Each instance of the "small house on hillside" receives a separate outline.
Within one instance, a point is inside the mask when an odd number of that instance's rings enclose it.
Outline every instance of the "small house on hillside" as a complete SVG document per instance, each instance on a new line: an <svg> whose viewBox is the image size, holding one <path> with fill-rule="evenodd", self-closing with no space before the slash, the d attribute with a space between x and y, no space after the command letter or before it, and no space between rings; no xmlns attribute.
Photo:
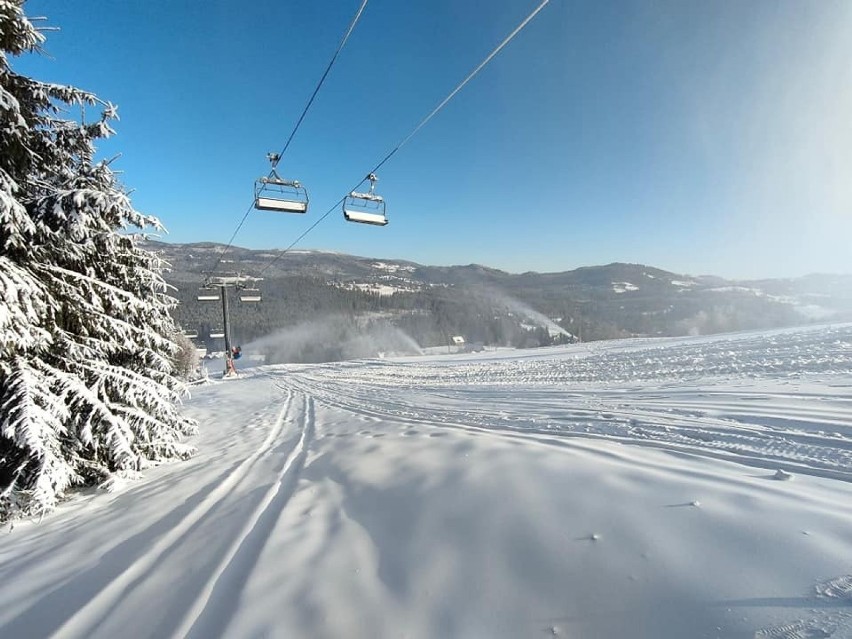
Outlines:
<svg viewBox="0 0 852 639"><path fill-rule="evenodd" d="M452 336L450 339L450 346L452 347L452 351L458 353L464 351L465 347L465 340L463 336Z"/></svg>

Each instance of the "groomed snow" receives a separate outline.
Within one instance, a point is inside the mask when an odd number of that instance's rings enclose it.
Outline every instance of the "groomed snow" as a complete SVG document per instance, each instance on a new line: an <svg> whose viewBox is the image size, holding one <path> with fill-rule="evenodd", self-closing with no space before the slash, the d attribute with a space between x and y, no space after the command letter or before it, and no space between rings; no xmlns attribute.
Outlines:
<svg viewBox="0 0 852 639"><path fill-rule="evenodd" d="M788 639L852 635L852 325L697 338L629 340L545 349L253 369L237 380L198 389L185 409L203 425L194 460L147 470L143 478L111 492L79 495L40 523L19 523L0 545L0 637L78 637L514 637Z"/></svg>

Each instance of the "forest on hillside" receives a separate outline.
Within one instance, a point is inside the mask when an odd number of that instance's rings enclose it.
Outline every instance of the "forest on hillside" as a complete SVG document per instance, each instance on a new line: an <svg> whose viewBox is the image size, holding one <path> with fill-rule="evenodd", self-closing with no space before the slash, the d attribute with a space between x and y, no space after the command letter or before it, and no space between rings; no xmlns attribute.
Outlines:
<svg viewBox="0 0 852 639"><path fill-rule="evenodd" d="M585 341L640 336L703 334L794 325L803 321L794 306L763 296L743 296L733 299L687 291L675 295L637 294L615 297L609 290L588 288L578 294L530 284L501 289L473 282L426 287L418 291L399 291L390 295L341 286L338 280L318 276L296 275L265 279L262 285L261 303L240 303L236 291L229 291L232 344L291 343L273 358L277 361L326 361L398 351L402 346L386 343L395 330L422 347L450 345L454 336L462 336L468 345L501 346L528 348L580 340ZM180 304L173 311L176 322L185 330L198 333L197 343L212 351L223 350L223 340L209 335L223 329L221 302L197 302L198 281L173 281ZM269 340L278 334L281 340Z"/></svg>

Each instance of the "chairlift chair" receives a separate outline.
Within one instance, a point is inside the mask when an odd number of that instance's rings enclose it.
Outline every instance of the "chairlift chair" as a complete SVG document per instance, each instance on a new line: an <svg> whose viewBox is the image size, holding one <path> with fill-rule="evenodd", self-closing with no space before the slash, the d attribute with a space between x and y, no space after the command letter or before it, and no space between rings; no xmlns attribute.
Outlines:
<svg viewBox="0 0 852 639"><path fill-rule="evenodd" d="M197 301L208 302L216 302L220 300L219 291L218 287L200 287L197 297Z"/></svg>
<svg viewBox="0 0 852 639"><path fill-rule="evenodd" d="M378 179L376 175L371 173L365 178L370 181L370 191L365 193L351 192L343 201L343 213L345 220L351 222L382 226L388 225L385 202L382 197L374 192L375 184Z"/></svg>
<svg viewBox="0 0 852 639"><path fill-rule="evenodd" d="M261 294L260 289L254 288L244 288L240 290L239 297L240 302L245 303L257 303L261 302L262 298Z"/></svg>
<svg viewBox="0 0 852 639"><path fill-rule="evenodd" d="M183 333L184 336L191 339L199 337L197 331L193 330L184 330Z"/></svg>
<svg viewBox="0 0 852 639"><path fill-rule="evenodd" d="M210 338L215 339L220 338L224 338L225 336L224 330L220 329L215 330L211 329L209 335Z"/></svg>
<svg viewBox="0 0 852 639"><path fill-rule="evenodd" d="M279 154L271 153L267 156L273 166L269 175L259 178L255 183L255 198L254 205L256 209L287 213L303 214L307 212L309 199L306 190L298 180L290 180L281 178L277 172L277 165L280 158Z"/></svg>

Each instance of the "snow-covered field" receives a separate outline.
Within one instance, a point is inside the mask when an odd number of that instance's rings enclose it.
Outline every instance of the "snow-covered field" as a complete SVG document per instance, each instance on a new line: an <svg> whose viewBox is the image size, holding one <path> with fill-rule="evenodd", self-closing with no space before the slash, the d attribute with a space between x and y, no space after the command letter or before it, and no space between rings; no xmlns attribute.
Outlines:
<svg viewBox="0 0 852 639"><path fill-rule="evenodd" d="M193 460L154 468L114 492L79 495L39 524L20 523L0 541L0 637L405 637L740 638L757 639L852 638L852 325L699 338L631 340L545 349L252 369L241 379L197 389L185 409L202 423Z"/></svg>

